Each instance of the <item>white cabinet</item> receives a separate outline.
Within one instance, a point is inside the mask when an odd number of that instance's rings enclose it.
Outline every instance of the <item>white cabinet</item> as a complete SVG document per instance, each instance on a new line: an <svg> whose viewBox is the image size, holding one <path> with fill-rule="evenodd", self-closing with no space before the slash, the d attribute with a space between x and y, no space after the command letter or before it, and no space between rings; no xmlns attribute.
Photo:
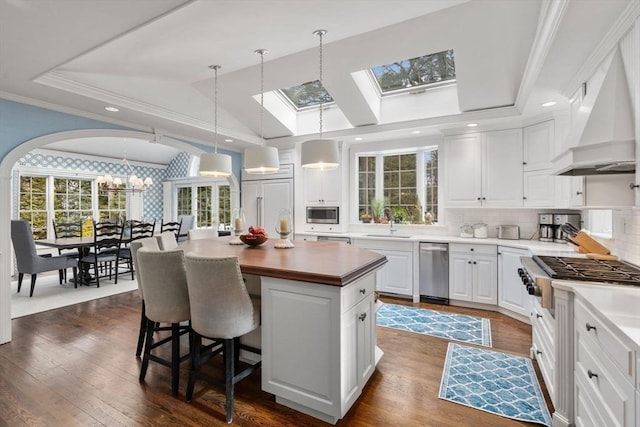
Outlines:
<svg viewBox="0 0 640 427"><path fill-rule="evenodd" d="M516 206L522 206L523 189L522 158L522 133L520 129L511 129L478 134L470 134L450 136L445 138L445 172L447 191L447 206L485 207Z"/></svg>
<svg viewBox="0 0 640 427"><path fill-rule="evenodd" d="M570 182L569 186L570 192L570 197L569 199L570 203L570 207L581 207L584 205L585 199L584 183L585 177L581 176L570 177Z"/></svg>
<svg viewBox="0 0 640 427"><path fill-rule="evenodd" d="M377 273L377 290L381 292L409 296L413 296L413 243L409 242L403 242L379 240L367 239L354 239L353 244L359 247L365 248L386 256L387 262Z"/></svg>
<svg viewBox="0 0 640 427"><path fill-rule="evenodd" d="M343 417L361 393L375 368L376 335L374 303L375 273L370 274L345 287L325 286L296 281L262 277L262 350L263 354L262 377L262 390L276 395L276 402L333 424Z"/></svg>
<svg viewBox="0 0 640 427"><path fill-rule="evenodd" d="M543 207L555 207L554 204L555 181L558 177L552 175L550 169L539 170L524 172L523 177L523 206L528 208Z"/></svg>
<svg viewBox="0 0 640 427"><path fill-rule="evenodd" d="M634 364L635 350L633 343L621 333L609 328L597 312L590 310L580 299L576 297L574 316L575 337L574 342L575 372L574 398L576 426L598 425L631 427L637 425L635 409L636 392L634 383L635 375L635 368Z"/></svg>
<svg viewBox="0 0 640 427"><path fill-rule="evenodd" d="M530 256L530 252L527 250L498 246L498 305L528 319L531 308L531 298L521 280L517 270L523 268L519 257L526 256Z"/></svg>
<svg viewBox="0 0 640 427"><path fill-rule="evenodd" d="M497 246L491 245L449 244L449 295L452 300L470 301L479 303L497 305Z"/></svg>
<svg viewBox="0 0 640 427"><path fill-rule="evenodd" d="M312 169L303 169L303 187L305 206L315 206L320 205L337 206L341 206L341 189L342 185L341 176L341 166L333 170L324 171Z"/></svg>
<svg viewBox="0 0 640 427"><path fill-rule="evenodd" d="M540 170L548 170L552 168L551 160L554 152L554 140L555 128L553 119L529 126L523 127L523 168L525 172Z"/></svg>
<svg viewBox="0 0 640 427"><path fill-rule="evenodd" d="M275 229L280 211L286 208L290 209L293 215L294 202L293 179L269 179L267 180L243 181L241 194L242 206L245 212L247 226L252 225L262 225L269 236L270 235L275 236L277 234Z"/></svg>

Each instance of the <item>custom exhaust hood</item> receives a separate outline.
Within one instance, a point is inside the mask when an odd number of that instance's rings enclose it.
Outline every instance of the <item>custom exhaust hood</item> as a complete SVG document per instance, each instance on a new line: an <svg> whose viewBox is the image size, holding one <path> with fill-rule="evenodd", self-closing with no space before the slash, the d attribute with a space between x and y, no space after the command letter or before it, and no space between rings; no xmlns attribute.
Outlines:
<svg viewBox="0 0 640 427"><path fill-rule="evenodd" d="M629 88L620 51L617 50L604 61L590 80L579 109L574 113L567 143L570 149L553 159L554 174L571 176L634 173L636 168L635 143L635 129Z"/></svg>

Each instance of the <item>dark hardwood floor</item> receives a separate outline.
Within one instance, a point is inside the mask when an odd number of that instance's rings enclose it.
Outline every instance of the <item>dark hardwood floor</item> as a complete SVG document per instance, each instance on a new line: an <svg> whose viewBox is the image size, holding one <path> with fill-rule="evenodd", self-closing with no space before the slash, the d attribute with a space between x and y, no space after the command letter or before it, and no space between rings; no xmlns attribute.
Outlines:
<svg viewBox="0 0 640 427"><path fill-rule="evenodd" d="M0 347L0 426L201 426L224 425L224 398L221 390L198 383L193 403L185 403L184 396L188 367L186 363L182 366L180 393L175 399L170 393L169 370L152 362L144 384L138 382L140 360L135 357L139 317L140 301L137 291L20 318L13 320L13 341ZM448 343L443 339L378 327L378 343L385 353L363 394L338 426L530 426L535 424L522 423L442 400L437 397ZM273 396L260 390L260 374L257 373L236 385L235 415L233 423L240 426L325 426L323 422L276 404ZM496 313L428 304L418 304L422 307L483 316L491 319L494 349L528 357L531 338L530 326ZM409 301L383 298L384 301L412 305Z"/></svg>

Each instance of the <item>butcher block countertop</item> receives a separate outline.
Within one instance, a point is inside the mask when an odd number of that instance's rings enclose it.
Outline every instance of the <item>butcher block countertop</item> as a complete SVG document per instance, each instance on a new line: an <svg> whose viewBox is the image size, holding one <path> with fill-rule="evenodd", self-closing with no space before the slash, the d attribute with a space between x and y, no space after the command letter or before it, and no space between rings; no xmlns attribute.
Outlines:
<svg viewBox="0 0 640 427"><path fill-rule="evenodd" d="M379 268L388 261L386 257L375 252L342 243L330 242L320 242L294 241L295 247L288 249L279 249L273 248L278 239L270 239L262 245L255 247L250 247L246 245L229 245L229 238L193 240L182 243L179 247L187 254L209 257L216 257L237 256L242 273L335 286L345 286L365 275Z"/></svg>

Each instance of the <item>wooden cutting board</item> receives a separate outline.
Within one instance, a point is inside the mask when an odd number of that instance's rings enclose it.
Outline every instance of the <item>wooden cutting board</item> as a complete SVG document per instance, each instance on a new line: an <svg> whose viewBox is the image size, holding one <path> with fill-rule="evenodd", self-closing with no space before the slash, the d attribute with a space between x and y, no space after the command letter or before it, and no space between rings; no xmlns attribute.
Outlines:
<svg viewBox="0 0 640 427"><path fill-rule="evenodd" d="M606 254L591 253L587 253L585 257L592 259L610 261L614 261L618 260L618 257L614 255Z"/></svg>
<svg viewBox="0 0 640 427"><path fill-rule="evenodd" d="M610 254L610 250L601 244L584 232L582 230L572 238L577 243L589 253L602 254Z"/></svg>

